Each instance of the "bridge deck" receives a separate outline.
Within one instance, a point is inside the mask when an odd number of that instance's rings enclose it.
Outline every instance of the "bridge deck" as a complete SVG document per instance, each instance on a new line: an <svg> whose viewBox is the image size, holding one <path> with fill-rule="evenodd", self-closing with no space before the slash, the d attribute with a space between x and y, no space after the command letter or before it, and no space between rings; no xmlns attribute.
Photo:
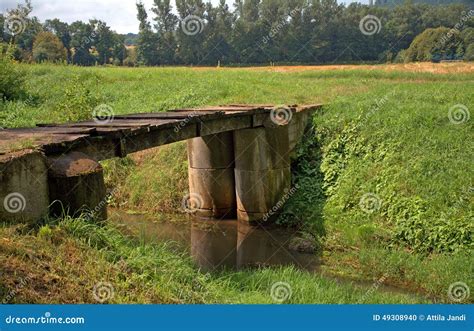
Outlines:
<svg viewBox="0 0 474 331"><path fill-rule="evenodd" d="M6 129L0 130L0 160L24 149L38 149L47 155L54 155L72 151L81 151L97 159L102 160L118 156L122 157L130 153L178 141L233 130L262 126L267 122L273 105L227 105L223 106L175 110L168 112L145 113L122 115L116 115L109 119L102 121L98 119L73 123L59 124L41 124L33 128ZM294 105L287 106L294 113L319 109L320 104L300 106Z"/></svg>

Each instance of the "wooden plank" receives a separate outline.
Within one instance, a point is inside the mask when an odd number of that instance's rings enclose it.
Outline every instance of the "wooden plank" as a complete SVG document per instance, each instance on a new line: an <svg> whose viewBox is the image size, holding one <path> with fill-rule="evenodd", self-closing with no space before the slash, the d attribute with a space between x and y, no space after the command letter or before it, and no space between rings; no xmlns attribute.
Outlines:
<svg viewBox="0 0 474 331"><path fill-rule="evenodd" d="M174 112L187 112L191 111L198 112L221 111L225 112L238 111L249 111L261 109L261 107L256 107L250 106L246 107L236 106L205 106L207 107L191 108L175 109L171 111Z"/></svg>
<svg viewBox="0 0 474 331"><path fill-rule="evenodd" d="M72 128L85 128L108 127L127 127L146 126L150 126L150 121L144 120L115 120L108 122L90 121L86 121L74 123L69 123L57 126L52 124L53 127Z"/></svg>
<svg viewBox="0 0 474 331"><path fill-rule="evenodd" d="M52 148L53 149L62 146L61 148L67 148L73 143L85 138L89 137L89 135L75 134L59 134L37 133L7 133L2 131L0 134L0 154L5 154L13 151L25 149Z"/></svg>
<svg viewBox="0 0 474 331"><path fill-rule="evenodd" d="M322 109L323 105L324 104L312 104L308 105L296 106L296 110L297 112L306 111L314 111Z"/></svg>
<svg viewBox="0 0 474 331"><path fill-rule="evenodd" d="M78 128L58 127L34 127L30 128L14 128L4 130L16 134L35 134L39 133L56 134L90 134L94 132L96 128Z"/></svg>
<svg viewBox="0 0 474 331"><path fill-rule="evenodd" d="M251 108L252 109L258 109L262 108L267 109L271 109L276 106L275 105L265 104L229 104L225 105L220 105L220 107L236 108L238 109L242 108L243 109Z"/></svg>
<svg viewBox="0 0 474 331"><path fill-rule="evenodd" d="M181 112L166 112L150 113L128 114L122 115L118 115L113 118L118 119L183 119L193 117L205 117L211 115L217 116L221 116L225 114L223 111L204 111L200 112L192 111L183 111Z"/></svg>

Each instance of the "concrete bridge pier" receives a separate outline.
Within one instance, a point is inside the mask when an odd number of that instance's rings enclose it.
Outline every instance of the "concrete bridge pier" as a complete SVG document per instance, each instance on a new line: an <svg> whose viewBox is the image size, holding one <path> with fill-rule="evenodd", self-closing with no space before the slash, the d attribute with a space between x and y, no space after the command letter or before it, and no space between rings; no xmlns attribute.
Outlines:
<svg viewBox="0 0 474 331"><path fill-rule="evenodd" d="M291 184L289 132L289 125L267 128L263 127L239 130L234 131L235 176L237 205L237 220L252 223L261 223L275 219L284 202L280 199L289 189Z"/></svg>
<svg viewBox="0 0 474 331"><path fill-rule="evenodd" d="M28 150L16 152L11 155L0 155L0 222L14 223L18 222L33 223L42 218L48 214L49 199L47 171L47 166L45 158L42 154L36 151Z"/></svg>
<svg viewBox="0 0 474 331"><path fill-rule="evenodd" d="M189 167L188 166L190 196L187 203L190 205L185 208L189 208L196 216L218 218L235 218L235 186L233 169L234 165L233 135L230 131L202 137L188 139L187 144Z"/></svg>
<svg viewBox="0 0 474 331"><path fill-rule="evenodd" d="M107 219L107 198L102 166L94 159L80 152L72 152L56 157L52 157L48 159L49 165L48 176L49 192L49 196L51 203L50 211L52 215L59 216L65 213L72 216L78 216L82 212L87 215L90 219L103 220Z"/></svg>

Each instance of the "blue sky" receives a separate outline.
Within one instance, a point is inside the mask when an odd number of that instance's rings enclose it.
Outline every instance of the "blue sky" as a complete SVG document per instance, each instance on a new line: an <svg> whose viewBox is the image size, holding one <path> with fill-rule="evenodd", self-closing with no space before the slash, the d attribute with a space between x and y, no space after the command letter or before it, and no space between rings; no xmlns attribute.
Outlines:
<svg viewBox="0 0 474 331"><path fill-rule="evenodd" d="M86 21L91 18L97 18L105 21L116 31L120 33L137 32L138 28L138 23L136 19L136 13L135 0L45 0L32 0L33 8L34 6L33 15L37 16L42 21L53 18L58 18L69 23L78 20ZM0 11L3 13L6 9L16 7L18 0L0 0ZM152 6L153 0L142 0L148 9ZM339 0L342 2L348 3L357 1L351 0ZM368 0L360 0L356 2L368 3ZM210 0L217 5L220 0ZM230 6L234 0L227 0Z"/></svg>

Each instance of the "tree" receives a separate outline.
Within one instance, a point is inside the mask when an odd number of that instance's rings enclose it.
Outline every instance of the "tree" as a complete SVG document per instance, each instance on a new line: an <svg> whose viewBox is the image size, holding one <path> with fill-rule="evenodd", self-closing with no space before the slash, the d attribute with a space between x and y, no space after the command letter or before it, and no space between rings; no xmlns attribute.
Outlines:
<svg viewBox="0 0 474 331"><path fill-rule="evenodd" d="M53 33L59 38L66 49L67 53L67 59L70 63L72 58L71 41L71 34L69 30L69 26L67 23L63 22L56 18L51 20L46 20L44 26L45 30Z"/></svg>
<svg viewBox="0 0 474 331"><path fill-rule="evenodd" d="M36 62L50 61L51 62L65 61L67 58L67 52L65 48L57 36L50 32L41 32L37 34L33 44L33 57Z"/></svg>
<svg viewBox="0 0 474 331"><path fill-rule="evenodd" d="M123 65L128 53L126 48L125 45L125 36L114 33L113 38L113 42L112 55L114 59L114 64L121 65Z"/></svg>
<svg viewBox="0 0 474 331"><path fill-rule="evenodd" d="M8 41L17 45L20 52L14 55L16 58L25 61L30 61L32 56L31 53L34 39L36 35L43 30L43 28L37 17L29 17L29 16L33 9L30 0L25 0L25 4L18 4L16 8L7 10L3 18L4 23L0 26L3 28L3 40Z"/></svg>
<svg viewBox="0 0 474 331"><path fill-rule="evenodd" d="M443 27L433 29L427 29L415 38L405 53L405 61L433 61L448 60L461 59L464 54L463 40L461 39L459 31Z"/></svg>
<svg viewBox="0 0 474 331"><path fill-rule="evenodd" d="M221 0L218 7L213 7L210 2L206 4L205 15L205 19L207 23L202 33L204 38L202 49L203 49L205 55L200 62L204 64L215 65L219 63L231 63L233 56L233 50L230 43L230 39L232 28L232 16L227 5L224 0Z"/></svg>
<svg viewBox="0 0 474 331"><path fill-rule="evenodd" d="M161 64L173 64L175 61L175 57L177 45L175 37L175 30L178 23L178 19L176 15L172 13L172 7L170 4L170 0L154 0L154 5L151 12L155 13L154 21L156 22L155 26L158 34L158 54Z"/></svg>
<svg viewBox="0 0 474 331"><path fill-rule="evenodd" d="M186 64L200 64L211 54L201 46L205 43L206 28L206 6L202 0L177 0L176 4L180 22L177 27L177 44L178 42L177 55L180 61Z"/></svg>
<svg viewBox="0 0 474 331"><path fill-rule="evenodd" d="M149 65L155 65L159 64L158 43L158 39L156 35L153 31L149 22L147 13L143 3L141 2L136 3L138 14L137 12L137 17L140 23L139 26L139 35L137 43L137 59L140 64Z"/></svg>
<svg viewBox="0 0 474 331"><path fill-rule="evenodd" d="M95 64L96 58L92 55L90 51L95 33L92 25L81 21L77 21L70 24L71 37L72 35L71 44L73 50L72 63L81 65L88 66Z"/></svg>
<svg viewBox="0 0 474 331"><path fill-rule="evenodd" d="M106 64L110 63L110 59L112 58L114 46L117 41L115 34L107 25L104 21L98 20L91 20L90 23L93 27L93 31L91 41L91 46L94 46L98 54L97 59L99 64Z"/></svg>

